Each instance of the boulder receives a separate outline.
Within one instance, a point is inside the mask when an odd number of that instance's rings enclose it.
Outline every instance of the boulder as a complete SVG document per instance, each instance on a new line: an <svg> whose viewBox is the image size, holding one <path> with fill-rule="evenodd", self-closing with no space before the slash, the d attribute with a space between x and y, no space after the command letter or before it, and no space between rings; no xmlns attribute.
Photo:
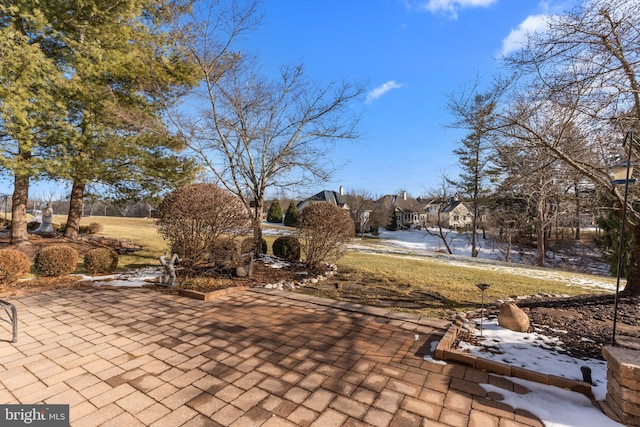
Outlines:
<svg viewBox="0 0 640 427"><path fill-rule="evenodd" d="M530 320L527 314L515 304L510 302L507 302L501 306L498 316L498 323L500 326L513 331L520 332L527 332L530 327Z"/></svg>

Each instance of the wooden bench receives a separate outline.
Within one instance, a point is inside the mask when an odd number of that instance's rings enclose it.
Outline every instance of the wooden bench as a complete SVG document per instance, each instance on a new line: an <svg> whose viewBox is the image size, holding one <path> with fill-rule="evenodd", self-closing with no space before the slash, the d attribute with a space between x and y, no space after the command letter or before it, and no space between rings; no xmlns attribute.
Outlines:
<svg viewBox="0 0 640 427"><path fill-rule="evenodd" d="M0 309L3 309L7 314L9 318L9 321L12 325L12 343L17 343L18 326L17 311L14 305L10 303L0 299Z"/></svg>

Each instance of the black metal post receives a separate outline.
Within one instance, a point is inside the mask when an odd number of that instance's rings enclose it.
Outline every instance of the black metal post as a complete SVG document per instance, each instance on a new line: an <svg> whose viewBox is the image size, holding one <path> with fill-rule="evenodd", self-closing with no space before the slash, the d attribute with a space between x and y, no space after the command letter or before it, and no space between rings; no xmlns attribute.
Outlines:
<svg viewBox="0 0 640 427"><path fill-rule="evenodd" d="M631 129L625 135L623 142L623 148L627 141L627 137L629 137L629 148L628 153L626 174L621 223L621 228L619 240L618 255L617 269L616 290L614 298L614 311L613 326L611 342L612 347L616 345L616 330L617 320L618 300L618 296L620 284L622 263L622 259L625 227L627 210L628 192L630 177L630 171L633 141L633 134Z"/></svg>
<svg viewBox="0 0 640 427"><path fill-rule="evenodd" d="M488 284L476 284L476 285L481 291L481 312L480 337L483 337L483 331L484 311L484 291L490 287L490 285Z"/></svg>

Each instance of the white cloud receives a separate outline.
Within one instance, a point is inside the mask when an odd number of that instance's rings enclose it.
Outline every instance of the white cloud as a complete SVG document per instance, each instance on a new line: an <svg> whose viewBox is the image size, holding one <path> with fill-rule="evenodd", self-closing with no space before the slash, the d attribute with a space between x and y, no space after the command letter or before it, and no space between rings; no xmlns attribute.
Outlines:
<svg viewBox="0 0 640 427"><path fill-rule="evenodd" d="M549 15L543 14L538 15L532 15L527 17L517 28L512 30L507 37L503 39L501 54L506 55L520 49L525 46L528 34L536 32L544 32L548 26Z"/></svg>
<svg viewBox="0 0 640 427"><path fill-rule="evenodd" d="M404 85L398 83L394 80L391 80L375 88L367 94L366 102L369 103L379 98L383 95L391 90L396 89L402 88Z"/></svg>
<svg viewBox="0 0 640 427"><path fill-rule="evenodd" d="M428 11L433 13L440 12L448 13L453 19L457 18L457 13L459 9L471 7L488 7L498 0L405 0L405 4L410 8L415 8Z"/></svg>

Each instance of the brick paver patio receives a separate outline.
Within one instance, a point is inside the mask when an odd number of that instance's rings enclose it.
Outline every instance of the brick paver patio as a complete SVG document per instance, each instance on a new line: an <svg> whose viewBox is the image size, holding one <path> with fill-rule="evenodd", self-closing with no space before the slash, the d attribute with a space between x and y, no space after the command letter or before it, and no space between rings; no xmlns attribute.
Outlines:
<svg viewBox="0 0 640 427"><path fill-rule="evenodd" d="M454 364L443 365L423 360L423 355L430 353L431 343L443 335L445 322L399 313L390 315L388 310L364 307L286 292L244 291L206 302L160 293L148 289L85 287L55 290L9 299L19 309L19 343L10 344L10 325L0 322L0 403L49 404L70 404L71 426L344 426L542 426L534 416L496 401L478 384L489 383L514 391L514 385L506 379Z"/></svg>

